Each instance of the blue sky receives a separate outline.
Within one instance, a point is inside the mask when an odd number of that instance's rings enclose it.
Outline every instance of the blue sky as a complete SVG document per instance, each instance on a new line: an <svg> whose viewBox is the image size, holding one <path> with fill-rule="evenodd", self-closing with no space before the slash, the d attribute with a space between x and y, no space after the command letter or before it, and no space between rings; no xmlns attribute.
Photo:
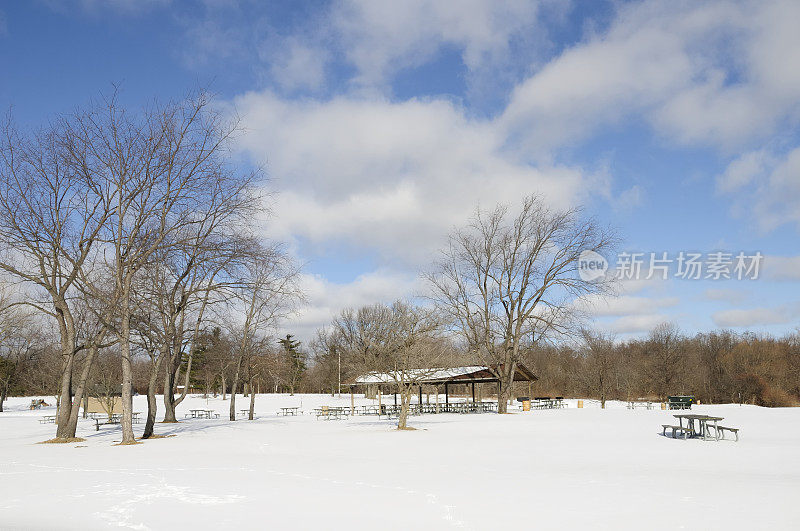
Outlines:
<svg viewBox="0 0 800 531"><path fill-rule="evenodd" d="M197 87L211 87L221 104L240 114L246 131L237 142L244 162L264 164L276 195L268 236L285 240L304 264L309 305L287 328L305 338L343 307L418 294L425 288L416 275L430 263L451 227L462 225L477 205L488 207L540 192L556 209L581 204L602 223L618 228L624 250L635 252L760 252L765 256L759 280L703 281L682 280L622 282L620 297L590 306L598 325L623 337L639 335L660 322L672 321L688 332L730 327L780 334L800 326L800 68L799 3L790 1L719 2L501 2L497 1L185 2L162 0L0 2L0 106L10 107L19 123L33 127L119 84L126 102L137 106L153 98L176 98Z"/></svg>

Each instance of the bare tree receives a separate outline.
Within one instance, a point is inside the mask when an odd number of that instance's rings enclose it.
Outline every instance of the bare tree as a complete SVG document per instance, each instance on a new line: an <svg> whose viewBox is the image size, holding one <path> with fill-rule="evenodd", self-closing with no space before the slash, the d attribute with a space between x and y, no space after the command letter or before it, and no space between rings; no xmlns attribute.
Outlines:
<svg viewBox="0 0 800 531"><path fill-rule="evenodd" d="M310 344L312 355L312 364L311 373L318 389L328 391L333 396L340 391L342 370L341 359L342 351L336 330L321 328L317 332Z"/></svg>
<svg viewBox="0 0 800 531"><path fill-rule="evenodd" d="M593 293L604 293L608 288L607 282L583 280L578 274L579 257L583 251L608 252L614 243L614 237L591 220L581 220L580 210L572 209L561 212L551 212L540 197L525 198L518 214L512 218L507 207L499 206L490 212L478 211L467 228L451 233L448 246L434 270L427 275L438 307L449 315L471 350L483 357L496 372L500 382L498 412L506 412L517 364L525 347L566 332L577 299Z"/></svg>
<svg viewBox="0 0 800 531"><path fill-rule="evenodd" d="M379 304L363 307L357 310L345 309L334 322L332 333L328 340L330 346L333 338L337 339L336 349L341 351L345 364L353 376L373 372L379 380L392 382L401 398L401 407L398 417L398 430L407 429L407 422L413 390L434 374L449 366L452 351L440 335L441 323L432 309L415 306L402 301L398 301L390 306Z"/></svg>
<svg viewBox="0 0 800 531"><path fill-rule="evenodd" d="M664 398L671 393L679 392L676 387L683 368L684 348L682 344L680 332L673 323L663 323L655 328L651 333L646 343L647 355L650 361L649 370L652 379L656 387L659 397Z"/></svg>
<svg viewBox="0 0 800 531"><path fill-rule="evenodd" d="M618 352L615 348L613 337L599 332L583 329L581 333L584 342L583 363L581 375L587 388L592 396L598 396L601 403L601 408L605 408L605 404L610 395L617 387Z"/></svg>
<svg viewBox="0 0 800 531"><path fill-rule="evenodd" d="M199 347L199 341L204 329L204 317L208 315L208 308L224 299L222 292L232 281L226 274L240 258L241 236L232 233L233 227L224 222L253 211L249 199L238 200L234 197L220 199L221 207L212 212L205 213L210 218L207 225L199 224L191 228L201 230L192 237L181 237L176 245L165 245L164 249L156 253L137 282L135 319L137 335L151 360L148 390L148 415L143 438L152 436L157 406L155 396L158 375L163 373L164 422L177 422L175 409L185 398L189 388L194 354ZM182 366L184 369L182 390L177 390ZM240 211L235 214L229 212L236 204ZM240 231L245 231L244 226L237 223Z"/></svg>
<svg viewBox="0 0 800 531"><path fill-rule="evenodd" d="M441 321L437 319L435 311L398 301L391 306L390 334L384 347L386 353L376 358L376 367L381 368L393 379L401 398L401 407L398 417L398 430L407 430L407 423L413 391L421 386L423 382L445 367L449 367L451 350L440 335Z"/></svg>
<svg viewBox="0 0 800 531"><path fill-rule="evenodd" d="M111 214L97 233L103 245L105 264L113 286L112 296L115 318L106 322L112 327L120 352L122 369L123 445L135 442L132 424L132 345L133 289L135 278L151 259L166 248L179 247L207 228L208 212L218 208L221 201L247 192L255 174L239 175L229 164L226 144L236 129L236 122L225 123L218 114L209 111L209 98L203 93L180 102L153 106L140 113L129 113L119 106L115 97L108 98L73 122L72 128L82 147L89 151L95 179L103 201ZM89 295L100 298L103 294L90 289Z"/></svg>
<svg viewBox="0 0 800 531"><path fill-rule="evenodd" d="M5 290L0 289L0 412L3 412L3 405L10 392L17 383L26 368L35 358L37 353L42 350L45 342L33 315L14 305L6 295Z"/></svg>
<svg viewBox="0 0 800 531"><path fill-rule="evenodd" d="M119 352L112 349L105 349L96 353L96 362L92 365L91 378L91 385L89 389L89 394L96 399L106 413L109 419L113 416L120 403L121 398L121 383L122 379L121 370L121 365L119 361Z"/></svg>
<svg viewBox="0 0 800 531"><path fill-rule="evenodd" d="M72 115L58 117L47 127L34 134L24 135L18 132L9 117L3 124L0 146L0 269L26 284L27 303L55 320L60 336L61 364L56 437L65 440L75 437L77 422L77 408L67 407L72 401L76 358L89 345L79 339L78 322L75 315L76 283L95 257L101 231L112 215L107 199L98 191L95 165L88 154L89 148L80 141L73 125L83 119L81 112ZM83 366L79 383L84 383L83 376L88 374L89 366ZM92 358L86 357L86 363L90 365ZM97 338L89 338L89 342L96 342Z"/></svg>
<svg viewBox="0 0 800 531"><path fill-rule="evenodd" d="M172 247L165 260L165 278L159 296L159 311L162 317L167 359L164 384L165 422L176 422L175 409L185 398L191 373L193 357L199 337L203 330L202 322L210 307L230 296L230 288L239 280L231 276L246 258L249 246L251 225L259 208L254 196L241 187L231 189L219 188L209 200L210 207L202 213L204 221L192 227L193 233L179 238L180 244ZM183 352L187 358L182 390L179 396L175 395Z"/></svg>
<svg viewBox="0 0 800 531"><path fill-rule="evenodd" d="M265 335L274 330L276 324L283 318L290 313L302 296L297 284L298 270L288 255L277 244L270 247L254 244L244 265L244 270L240 284L236 289L233 301L235 309L242 313L243 321L239 325L232 323L232 332L239 336L235 354L234 374L231 391L230 410L230 421L236 421L235 399L240 380L249 362L249 358L254 352L253 346Z"/></svg>

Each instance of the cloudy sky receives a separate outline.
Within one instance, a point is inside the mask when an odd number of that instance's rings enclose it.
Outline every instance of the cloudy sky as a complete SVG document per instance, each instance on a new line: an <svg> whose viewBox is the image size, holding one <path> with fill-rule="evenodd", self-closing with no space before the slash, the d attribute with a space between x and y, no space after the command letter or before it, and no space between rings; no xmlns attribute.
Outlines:
<svg viewBox="0 0 800 531"><path fill-rule="evenodd" d="M579 205L622 237L621 251L643 254L643 278L623 281L619 298L589 304L599 326L624 337L641 334L660 322L672 321L688 332L727 327L780 334L800 326L800 123L800 3L794 1L686 2L428 0L307 2L122 0L38 1L0 3L0 106L13 108L16 119L31 128L119 83L128 104L139 105L154 97L175 98L196 87L211 87L224 107L240 114L246 131L237 140L243 162L264 165L275 195L268 235L285 241L305 265L303 282L310 304L287 328L304 338L341 308L418 294L425 290L417 275L432 262L451 228L463 224L478 205L487 208L538 192L555 208ZM674 261L667 275L645 279L651 253L673 260L682 252L701 254L706 268L713 253L763 255L758 279L681 279Z"/></svg>

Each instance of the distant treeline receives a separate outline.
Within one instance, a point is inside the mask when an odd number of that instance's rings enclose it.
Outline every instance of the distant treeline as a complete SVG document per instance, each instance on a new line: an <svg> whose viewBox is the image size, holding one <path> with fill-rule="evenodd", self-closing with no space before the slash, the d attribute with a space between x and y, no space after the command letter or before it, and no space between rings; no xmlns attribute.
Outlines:
<svg viewBox="0 0 800 531"><path fill-rule="evenodd" d="M526 353L525 362L540 378L536 385L538 392L544 394L624 400L647 399L662 399L667 395L690 394L707 403L749 403L772 407L800 405L800 333L796 332L780 338L750 333L736 333L728 330L685 336L674 326L662 325L653 330L647 338L620 342L593 333L584 333L585 339L579 347L541 347Z"/></svg>
<svg viewBox="0 0 800 531"><path fill-rule="evenodd" d="M653 330L646 338L621 341L590 331L583 332L580 340L571 345L538 346L524 351L522 362L539 377L532 391L537 396L587 397L602 400L660 400L669 395L690 394L707 403L748 403L773 407L800 405L800 331L779 338L726 330L687 336L673 326L663 325ZM287 338L263 350L253 358L253 389L259 392L283 392L336 393L339 380L339 359L315 342L305 345ZM26 344L31 354L14 368L9 356L0 356L0 383L10 384L1 390L10 395L57 395L61 372L59 354L55 345L41 340ZM235 349L230 337L217 329L202 336L199 349L194 353L190 384L192 393L222 394L230 392L234 369ZM97 358L89 380L90 394L96 396L118 392L120 377L116 351L109 349ZM134 389L141 394L147 393L149 361L140 356L134 360ZM464 352L453 359L462 364L483 363ZM354 376L350 363L343 363L341 379L344 383ZM527 383L516 383L515 395L527 395ZM482 388L482 397L495 396L495 386L487 385Z"/></svg>

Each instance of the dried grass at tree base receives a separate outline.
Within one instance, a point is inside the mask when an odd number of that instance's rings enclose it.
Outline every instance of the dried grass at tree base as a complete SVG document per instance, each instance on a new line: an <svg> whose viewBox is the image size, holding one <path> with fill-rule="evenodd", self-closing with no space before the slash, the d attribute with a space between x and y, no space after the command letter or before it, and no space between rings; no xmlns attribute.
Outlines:
<svg viewBox="0 0 800 531"><path fill-rule="evenodd" d="M71 438L55 438L37 443L38 444L59 444L70 443L85 442L87 439L76 437Z"/></svg>

